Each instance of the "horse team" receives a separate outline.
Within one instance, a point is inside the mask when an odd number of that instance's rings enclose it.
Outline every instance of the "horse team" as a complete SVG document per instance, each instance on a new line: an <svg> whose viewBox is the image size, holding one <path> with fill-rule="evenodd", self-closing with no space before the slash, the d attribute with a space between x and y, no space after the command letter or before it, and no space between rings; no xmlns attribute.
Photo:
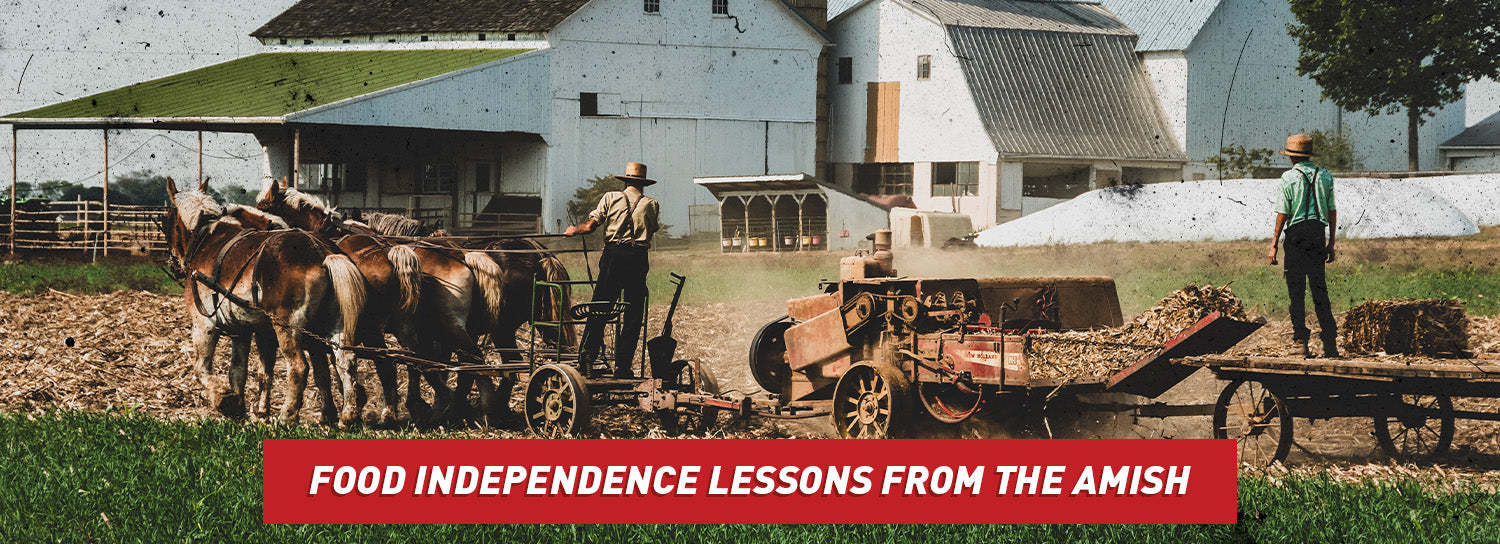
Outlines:
<svg viewBox="0 0 1500 544"><path fill-rule="evenodd" d="M361 223L342 220L317 198L270 180L254 208L215 202L201 183L196 191L179 191L170 179L168 214L163 224L174 269L187 278L185 293L199 378L213 407L229 417L244 417L249 353L252 339L262 364L255 376L259 389L252 410L257 417L269 417L272 379L278 355L289 362L281 419L297 419L310 369L318 390L323 424L359 425L367 398L354 354L340 346L386 347L386 332L421 359L483 363L480 340L486 336L508 362L517 362L516 332L534 317L559 321L570 300L565 289L560 298L543 289L533 296L533 280L564 281L569 277L561 262L541 244L527 238L501 239L470 248L450 238L395 242ZM510 379L495 384L487 377L457 372L457 390L449 389L445 372L409 369L405 405L414 422L470 416L467 395L477 382L481 421L488 424L509 411ZM382 357L373 358L381 389L378 422L395 423L399 396L395 364ZM213 373L214 351L221 335L233 341L227 379ZM546 341L571 346L576 342L570 327L549 331ZM335 410L330 361L338 382L344 408ZM425 380L433 390L432 406L424 400L419 384Z"/></svg>

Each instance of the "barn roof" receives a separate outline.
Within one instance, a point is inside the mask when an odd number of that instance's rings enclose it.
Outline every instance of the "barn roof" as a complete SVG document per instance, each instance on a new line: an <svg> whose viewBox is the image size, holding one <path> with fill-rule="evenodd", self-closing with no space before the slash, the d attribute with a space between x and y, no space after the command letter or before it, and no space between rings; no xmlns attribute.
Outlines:
<svg viewBox="0 0 1500 544"><path fill-rule="evenodd" d="M1132 35L1131 31L1124 23L1117 19L1097 1L1089 0L898 0L915 11L930 15L946 26L958 26L1058 32ZM830 20L870 0L835 0L830 3L829 14Z"/></svg>
<svg viewBox="0 0 1500 544"><path fill-rule="evenodd" d="M1220 4L1222 0L1101 0L1103 4L1140 36L1135 50L1139 52L1164 51L1178 51L1188 49L1198 34Z"/></svg>
<svg viewBox="0 0 1500 544"><path fill-rule="evenodd" d="M65 119L111 119L120 121L171 120L190 118L275 118L507 58L528 51L523 49L467 49L459 50L423 50L263 53L0 118L0 123L26 124Z"/></svg>
<svg viewBox="0 0 1500 544"><path fill-rule="evenodd" d="M302 0L250 34L257 38L290 38L337 37L361 35L466 32L546 32L586 4L588 0Z"/></svg>
<svg viewBox="0 0 1500 544"><path fill-rule="evenodd" d="M1466 129L1457 135L1442 143L1438 148L1491 148L1500 147L1500 112L1491 115L1478 123Z"/></svg>
<svg viewBox="0 0 1500 544"><path fill-rule="evenodd" d="M948 26L947 31L976 105L987 132L1000 154L1014 156L1103 158L1176 161L1187 160L1160 110L1141 62L1134 52L1135 38L1129 35L1085 34Z"/></svg>

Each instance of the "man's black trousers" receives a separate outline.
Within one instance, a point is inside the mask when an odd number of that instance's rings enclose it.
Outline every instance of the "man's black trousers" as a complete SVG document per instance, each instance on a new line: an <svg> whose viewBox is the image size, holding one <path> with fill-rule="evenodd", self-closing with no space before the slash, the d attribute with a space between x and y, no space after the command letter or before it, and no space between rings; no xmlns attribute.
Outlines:
<svg viewBox="0 0 1500 544"><path fill-rule="evenodd" d="M615 369L628 368L633 361L644 319L647 294L646 277L649 267L647 246L607 244L601 254L599 265L599 279L594 291L593 302L613 301L623 293L623 301L628 304L615 345ZM603 318L590 318L586 324L583 338L582 353L595 357L602 342L604 322Z"/></svg>
<svg viewBox="0 0 1500 544"><path fill-rule="evenodd" d="M1306 220L1286 228L1284 244L1285 279L1289 295L1289 312L1293 327L1293 340L1305 342L1310 339L1310 330L1306 325L1305 294L1310 288L1325 353L1333 353L1337 344L1336 320L1332 314L1325 274L1325 266L1327 254L1326 235L1327 226L1320 221Z"/></svg>

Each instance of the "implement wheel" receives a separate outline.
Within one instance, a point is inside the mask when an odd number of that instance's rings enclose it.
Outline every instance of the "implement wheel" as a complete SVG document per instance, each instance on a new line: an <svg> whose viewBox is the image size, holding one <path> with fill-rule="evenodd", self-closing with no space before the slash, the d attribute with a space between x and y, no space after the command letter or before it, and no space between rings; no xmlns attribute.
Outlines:
<svg viewBox="0 0 1500 544"><path fill-rule="evenodd" d="M910 402L910 382L902 372L890 364L877 362L861 362L848 369L840 378L836 385L834 395L833 422L840 436L844 438L896 438L905 434L911 413Z"/></svg>
<svg viewBox="0 0 1500 544"><path fill-rule="evenodd" d="M1285 400L1279 395L1259 382L1235 379L1226 386L1219 397L1213 412L1213 437L1219 439L1236 439L1238 446L1238 459L1240 463L1255 466L1266 466L1285 459L1289 452L1293 437L1293 421Z"/></svg>
<svg viewBox="0 0 1500 544"><path fill-rule="evenodd" d="M1389 398L1386 411L1374 417L1375 435L1382 450L1392 458L1405 461L1418 461L1446 453L1451 445L1455 430L1455 417L1452 413L1452 402L1449 396L1417 395L1397 395ZM1448 412L1444 415L1432 415L1431 411Z"/></svg>
<svg viewBox="0 0 1500 544"><path fill-rule="evenodd" d="M954 384L919 382L917 385L918 395L927 413L939 422L953 424L968 420L980 411L984 403L984 390L982 386L973 390Z"/></svg>
<svg viewBox="0 0 1500 544"><path fill-rule="evenodd" d="M528 384L524 406L524 413L529 430L540 436L554 438L581 433L586 429L591 417L590 395L583 377L573 366L562 364L550 364L538 368L532 375Z"/></svg>
<svg viewBox="0 0 1500 544"><path fill-rule="evenodd" d="M687 404L671 409L658 410L658 416L664 429L672 433L700 434L712 429L716 424L720 408L713 406ZM697 361L680 360L674 362L664 384L666 389L687 393L713 396L719 394L720 390L715 378L706 366Z"/></svg>

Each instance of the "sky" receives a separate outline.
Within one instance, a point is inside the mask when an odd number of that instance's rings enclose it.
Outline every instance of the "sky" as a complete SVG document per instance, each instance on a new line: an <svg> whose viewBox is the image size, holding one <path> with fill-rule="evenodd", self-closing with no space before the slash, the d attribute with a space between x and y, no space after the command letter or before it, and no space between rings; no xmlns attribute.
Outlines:
<svg viewBox="0 0 1500 544"><path fill-rule="evenodd" d="M257 53L261 45L248 34L293 4L296 0L132 0L59 2L38 0L0 0L0 87L0 115L11 114ZM19 177L22 182L65 180L91 185L101 184L104 156L102 131L21 130L19 136ZM111 131L109 138L111 178L140 169L185 180L197 177L197 132ZM216 181L258 186L262 169L261 149L250 135L204 133L205 174ZM12 135L8 125L0 127L0 187L10 186Z"/></svg>

